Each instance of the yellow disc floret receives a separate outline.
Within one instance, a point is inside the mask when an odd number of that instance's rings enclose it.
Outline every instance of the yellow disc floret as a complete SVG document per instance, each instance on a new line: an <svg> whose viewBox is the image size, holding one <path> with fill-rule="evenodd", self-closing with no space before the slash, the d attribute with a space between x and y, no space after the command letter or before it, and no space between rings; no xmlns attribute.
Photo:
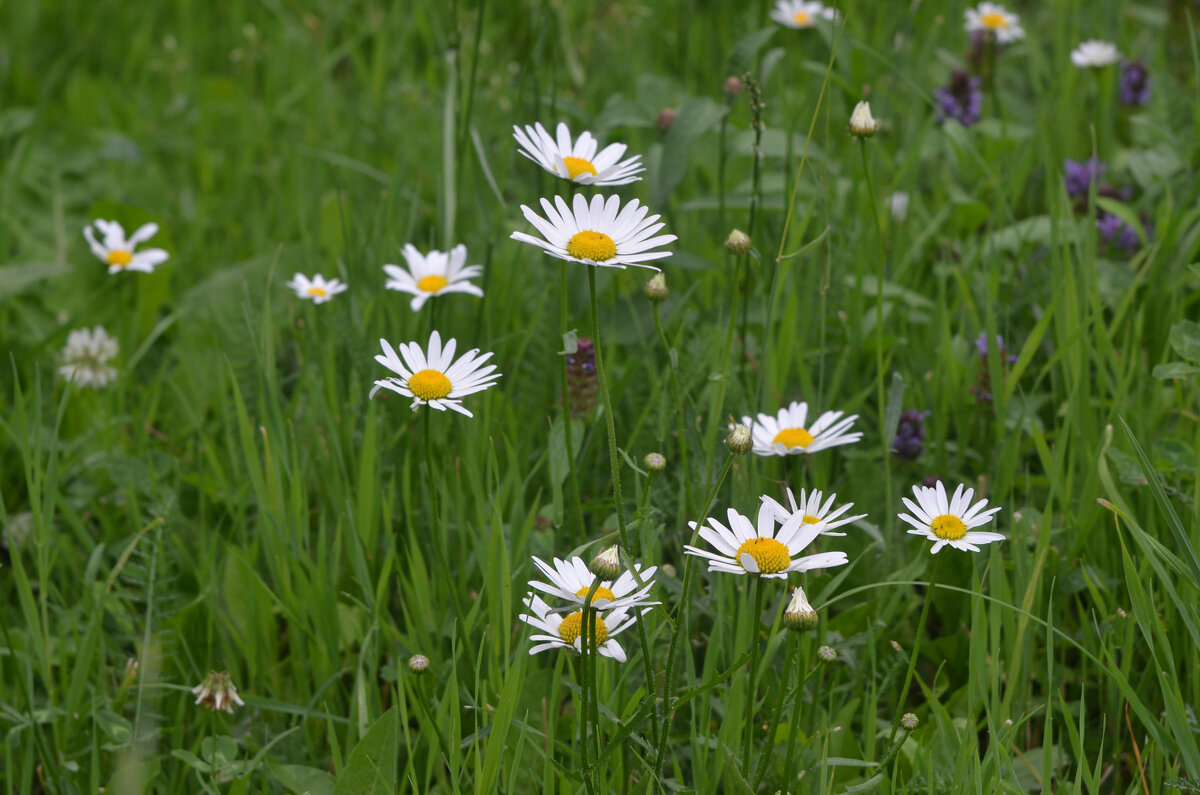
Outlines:
<svg viewBox="0 0 1200 795"><path fill-rule="evenodd" d="M598 262L604 262L614 258L617 253L616 244L610 236L604 233L590 230L585 230L577 233L571 237L566 246L567 252L574 258Z"/></svg>
<svg viewBox="0 0 1200 795"><path fill-rule="evenodd" d="M131 263L133 256L132 251L121 249L116 249L111 251L107 255L106 260L109 265L113 265L121 267L126 267Z"/></svg>
<svg viewBox="0 0 1200 795"><path fill-rule="evenodd" d="M594 176L598 173L595 167L589 160L567 156L563 158L564 163L568 171L569 178L573 180L581 174L588 173Z"/></svg>
<svg viewBox="0 0 1200 795"><path fill-rule="evenodd" d="M559 627L559 635L567 644L573 644L581 636L583 628L582 621L582 611L578 611L565 617ZM594 616L595 646L603 644L608 636L608 630L602 618L598 615Z"/></svg>
<svg viewBox="0 0 1200 795"><path fill-rule="evenodd" d="M592 602L594 603L599 600L604 599L610 601L615 601L616 597L613 591L606 587L600 586L596 590L592 597ZM586 599L587 595L591 589L589 585L577 590L576 595L581 599Z"/></svg>
<svg viewBox="0 0 1200 795"><path fill-rule="evenodd" d="M790 555L787 546L772 538L756 537L743 542L737 550L735 556L741 564L742 554L748 554L756 563L761 574L771 574L781 572L787 569L791 562Z"/></svg>
<svg viewBox="0 0 1200 795"><path fill-rule="evenodd" d="M792 17L793 22L799 27L805 27L812 24L811 14L801 11L794 13Z"/></svg>
<svg viewBox="0 0 1200 795"><path fill-rule="evenodd" d="M980 23L988 30L1006 29L1010 26L1008 18L1005 14L998 12L988 12L980 16Z"/></svg>
<svg viewBox="0 0 1200 795"><path fill-rule="evenodd" d="M940 539L950 541L960 540L966 535L967 529L961 518L952 514L942 514L933 519L930 528L933 534Z"/></svg>
<svg viewBox="0 0 1200 795"><path fill-rule="evenodd" d="M430 293L435 293L447 286L448 280L444 277L440 275L428 275L418 280L417 285L418 289Z"/></svg>
<svg viewBox="0 0 1200 795"><path fill-rule="evenodd" d="M436 370L426 369L416 372L408 381L407 387L416 397L426 401L447 397L453 388L450 381L445 374Z"/></svg>
<svg viewBox="0 0 1200 795"><path fill-rule="evenodd" d="M787 428L779 431L773 439L771 444L780 443L789 449L800 448L806 448L814 441L814 437L805 428Z"/></svg>
<svg viewBox="0 0 1200 795"><path fill-rule="evenodd" d="M316 286L312 286L307 289L306 294L312 297L323 297L327 296L327 291L323 288Z"/></svg>

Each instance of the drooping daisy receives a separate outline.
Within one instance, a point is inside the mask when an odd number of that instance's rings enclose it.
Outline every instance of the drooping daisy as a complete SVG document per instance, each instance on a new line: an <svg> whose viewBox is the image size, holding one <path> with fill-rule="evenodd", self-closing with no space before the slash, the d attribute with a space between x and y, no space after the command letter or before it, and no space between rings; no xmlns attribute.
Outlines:
<svg viewBox="0 0 1200 795"><path fill-rule="evenodd" d="M848 432L858 415L843 418L843 412L824 412L811 426L806 424L808 412L807 402L793 402L779 411L776 417L760 413L756 422L748 416L742 418L742 423L751 427L754 443L753 452L759 455L793 455L813 453L830 447L854 443L861 439L862 432Z"/></svg>
<svg viewBox="0 0 1200 795"><path fill-rule="evenodd" d="M913 527L907 533L923 536L935 542L931 551L934 555L944 546L948 545L963 551L980 551L977 545L1005 540L1005 536L999 533L972 530L991 521L992 515L1000 511L1000 506L985 510L987 503L986 499L971 505L974 489L965 489L961 483L948 501L943 483L939 480L935 487L914 486L913 491L917 504L906 498L901 499L912 515L900 513L899 518Z"/></svg>
<svg viewBox="0 0 1200 795"><path fill-rule="evenodd" d="M782 524L795 515L800 515L806 524L823 524L824 528L823 535L844 536L846 533L832 532L836 528L866 517L866 514L844 517L842 516L853 507L853 503L848 503L831 511L836 497L832 492L823 503L823 492L816 490L807 492L802 488L798 502L789 486L787 490L787 503L783 504L764 494L762 498L763 503L770 506L777 522Z"/></svg>
<svg viewBox="0 0 1200 795"><path fill-rule="evenodd" d="M319 304L329 301L335 295L347 290L348 286L337 279L326 280L321 274L316 274L310 279L306 275L298 273L284 285L294 290L298 298L311 300L315 304Z"/></svg>
<svg viewBox="0 0 1200 795"><path fill-rule="evenodd" d="M657 223L659 215L647 216L648 208L640 205L636 198L621 208L619 197L592 196L590 204L586 197L577 194L573 198L573 206L569 207L563 197L555 197L555 205L543 197L541 204L546 215L544 219L526 205L521 208L527 220L543 235L544 239L520 232L513 232L511 238L540 247L552 256L565 260L591 265L623 269L628 265L660 270L646 262L672 256L670 251L652 250L677 240L672 234L654 236L665 224Z"/></svg>
<svg viewBox="0 0 1200 795"><path fill-rule="evenodd" d="M108 265L109 275L125 271L153 272L154 268L168 259L169 255L164 249L148 249L141 251L135 251L137 245L148 240L156 234L159 228L156 223L149 223L139 227L128 239L120 222L97 219L83 229L83 233L93 253ZM97 241L94 229L99 230L103 237L102 241Z"/></svg>
<svg viewBox="0 0 1200 795"><path fill-rule="evenodd" d="M438 410L450 409L471 418L473 413L461 407L462 398L493 386L500 376L494 364L484 365L485 361L492 356L491 352L480 354L478 349L472 349L453 362L457 341L451 337L443 348L439 333L435 330L431 333L427 353L416 341L400 344L400 357L385 339L380 340L384 353L375 357L378 362L400 376L375 381L369 396L373 397L380 389L387 389L414 399L411 407L414 411L423 404Z"/></svg>
<svg viewBox="0 0 1200 795"><path fill-rule="evenodd" d="M582 647L582 636L584 632L582 609L564 616L554 612L548 604L535 594L531 594L522 600L531 613L518 615L520 620L545 633L532 635L531 640L541 642L530 648L530 655L550 649L565 648L580 654ZM633 624L636 619L624 609L616 609L606 613L599 611L595 614L595 647L600 655L625 663L626 657L624 650L614 637Z"/></svg>
<svg viewBox="0 0 1200 795"><path fill-rule="evenodd" d="M728 528L710 516L708 528L692 522L689 526L720 553L716 554L691 546L685 546L685 553L708 559L708 570L739 574L756 574L764 578L786 579L790 572L814 570L846 564L848 560L846 553L839 551L820 553L799 557L794 557L822 534L825 525L805 523L803 514L794 514L783 523L776 533L776 520L773 508L765 501L760 505L756 527L750 520L733 509L728 510Z"/></svg>
<svg viewBox="0 0 1200 795"><path fill-rule="evenodd" d="M833 20L837 16L834 9L825 7L821 2L805 2L801 0L777 0L775 8L770 12L770 16L773 20L786 27L794 29L806 29L814 27L818 20Z"/></svg>
<svg viewBox="0 0 1200 795"><path fill-rule="evenodd" d="M448 254L437 250L430 251L428 255L423 255L411 244L406 244L402 252L408 264L407 270L392 264L386 264L382 267L389 278L385 284L385 288L407 293L414 296L410 304L412 311L419 311L425 302L431 297L457 292L483 297L483 290L469 280L480 275L483 269L481 265L466 266L467 250L464 244L456 245Z"/></svg>
<svg viewBox="0 0 1200 795"><path fill-rule="evenodd" d="M531 559L549 581L530 580L528 584L533 588L545 594L563 599L574 604L582 605L597 578L582 559L576 556L568 560L553 558L552 566L535 557ZM614 581L602 579L593 596L592 605L598 609L623 609L659 603L646 601L653 584L652 580L657 568L652 566L643 571L640 566L634 566L643 584L639 587L631 572L625 571Z"/></svg>
<svg viewBox="0 0 1200 795"><path fill-rule="evenodd" d="M614 143L607 146L597 154L598 143L589 131L583 131L573 143L569 129L565 123L558 123L554 139L540 123L523 128L514 125L514 136L520 147L520 153L557 176L577 184L602 186L627 184L643 179L637 174L645 170L638 154L620 161L627 148L625 144Z"/></svg>
<svg viewBox="0 0 1200 795"><path fill-rule="evenodd" d="M964 10L965 30L969 33L985 33L993 35L998 43L1005 44L1023 39L1026 35L1020 24L1019 16L1006 10L1003 6L993 2L981 2L976 8Z"/></svg>
<svg viewBox="0 0 1200 795"><path fill-rule="evenodd" d="M1078 45L1070 54L1072 63L1079 68L1102 68L1117 62L1121 59L1121 55L1117 48L1114 44L1099 40L1087 40Z"/></svg>
<svg viewBox="0 0 1200 795"><path fill-rule="evenodd" d="M117 354L119 349L117 340L110 336L103 327L97 326L93 329L77 329L70 332L61 356L63 363L59 368L59 374L77 386L99 389L106 386L117 377L117 370L108 364Z"/></svg>

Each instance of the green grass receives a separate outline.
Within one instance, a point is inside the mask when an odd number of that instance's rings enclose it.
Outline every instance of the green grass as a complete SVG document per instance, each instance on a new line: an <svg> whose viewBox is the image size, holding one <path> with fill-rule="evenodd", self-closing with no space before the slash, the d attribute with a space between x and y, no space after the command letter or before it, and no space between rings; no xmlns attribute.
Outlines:
<svg viewBox="0 0 1200 795"><path fill-rule="evenodd" d="M1200 93L1192 3L1016 3L1029 38L1000 52L979 125L938 125L932 94L968 49L960 2L847 4L844 30L786 31L767 20L768 3L361 2L95 3L0 2L0 424L0 791L18 793L123 792L1006 792L1152 793L1200 789L1200 501L1196 318L1200 225ZM562 405L564 330L592 336L587 273L508 238L540 196L572 193L517 153L510 128L541 120L624 142L648 164L644 180L615 192L647 202L679 239L662 265L672 294L656 310L643 294L646 271L596 273L599 325L613 406L569 421ZM598 733L580 734L583 659L554 651L530 657L530 629L517 619L537 557L591 556L620 536L606 423L612 418L630 560L661 567L645 626L649 671L636 628L620 636L629 662L597 661ZM694 566L682 615L688 523L735 508L748 516L786 484L835 492L869 517L820 548L846 550L850 566L797 576L822 618L817 632L797 636L781 625L787 590L772 579L756 616L753 582ZM380 340L425 342L431 329L491 352L503 375L496 388L466 399L474 419L369 397ZM863 442L788 461L726 453L726 423L795 400L857 414ZM929 475L969 484L1003 508L993 526L1008 537L978 554L942 551L904 533L899 498ZM423 250L466 244L487 297L449 296L413 314L404 295L383 290L382 267L409 241ZM1062 189L1062 162L1095 152L1129 196L1090 198L1149 230L1133 254L1107 247ZM79 232L94 217L162 226L153 242L172 255L154 274L106 275ZM69 389L56 370L69 331L101 324L120 341L119 379L105 390ZM1145 61L1155 80L1153 102L1133 111L1115 103L1116 68L1098 75L1070 67L1070 48L1096 36ZM925 453L914 463L887 458L886 426L900 408L929 409ZM211 670L229 670L246 704L232 715L203 711L189 691ZM282 284L296 272L342 277L351 289L322 307L300 302ZM861 154L845 127L852 106L866 96L884 127ZM762 87L761 131L747 91L727 97L723 83L746 73ZM1015 362L974 352L978 334L1002 334ZM734 226L750 232L753 250L739 258L722 247ZM912 196L906 220L886 212L893 191ZM667 469L651 475L641 461L650 450L665 454ZM408 671L411 654L430 658L426 676ZM912 732L892 726L908 710L921 720ZM654 123L666 107L679 111L669 132ZM912 687L900 693L918 637ZM676 669L665 671L677 628ZM993 399L971 392L985 377Z"/></svg>

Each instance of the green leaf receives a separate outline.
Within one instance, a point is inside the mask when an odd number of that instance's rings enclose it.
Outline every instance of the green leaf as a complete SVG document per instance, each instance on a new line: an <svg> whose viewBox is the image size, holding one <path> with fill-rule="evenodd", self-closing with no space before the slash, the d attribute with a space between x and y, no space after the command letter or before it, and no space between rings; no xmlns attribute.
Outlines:
<svg viewBox="0 0 1200 795"><path fill-rule="evenodd" d="M1169 339L1172 347L1182 356L1191 362L1200 364L1200 324L1193 321L1185 320L1171 326Z"/></svg>
<svg viewBox="0 0 1200 795"><path fill-rule="evenodd" d="M663 144L660 166L652 185L650 206L658 208L665 206L667 198L687 172L690 151L696 140L719 122L728 113L728 108L707 97L691 98L680 107L677 115Z"/></svg>
<svg viewBox="0 0 1200 795"><path fill-rule="evenodd" d="M1183 362L1171 362L1164 364L1157 365L1152 369L1152 374L1156 379L1165 380L1182 378L1199 373L1200 373L1200 365Z"/></svg>
<svg viewBox="0 0 1200 795"><path fill-rule="evenodd" d="M752 32L737 41L732 50L728 61L727 74L740 77L744 73L751 69L759 51L772 37L777 29L775 25Z"/></svg>
<svg viewBox="0 0 1200 795"><path fill-rule="evenodd" d="M0 268L0 300L20 293L39 282L65 274L71 270L71 266L67 263L56 262L52 263L33 262L33 263L11 264Z"/></svg>
<svg viewBox="0 0 1200 795"><path fill-rule="evenodd" d="M397 790L397 748L398 712L396 707L392 707L375 722L354 748L341 775L337 779L333 795L393 795Z"/></svg>
<svg viewBox="0 0 1200 795"><path fill-rule="evenodd" d="M296 795L335 795L335 781L333 776L326 771L302 765L270 763L269 769L285 788Z"/></svg>

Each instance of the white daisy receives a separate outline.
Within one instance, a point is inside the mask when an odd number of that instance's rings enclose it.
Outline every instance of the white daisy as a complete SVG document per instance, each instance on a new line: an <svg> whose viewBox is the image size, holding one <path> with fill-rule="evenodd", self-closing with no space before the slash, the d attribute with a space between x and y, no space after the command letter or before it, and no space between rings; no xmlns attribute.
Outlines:
<svg viewBox="0 0 1200 795"><path fill-rule="evenodd" d="M453 358L457 342L452 337L443 348L439 333L435 330L431 333L427 354L416 341L399 344L401 357L385 339L380 340L384 353L375 357L378 362L400 376L377 380L369 395L373 397L382 387L413 399L412 410L424 404L438 410L450 409L472 418L472 413L461 406L462 398L493 386L501 374L495 373L496 365L482 364L492 356L491 352L480 354L477 348L469 351L455 362Z"/></svg>
<svg viewBox="0 0 1200 795"><path fill-rule="evenodd" d="M837 494L832 494L822 503L823 495L821 491L815 490L807 492L802 488L798 503L790 487L787 490L787 505L782 504L767 495L763 495L762 501L771 507L777 522L784 523L794 515L800 515L806 524L823 524L824 528L823 535L844 536L846 533L832 532L835 528L866 518L866 514L843 517L843 515L853 507L853 503L848 503L831 512Z"/></svg>
<svg viewBox="0 0 1200 795"><path fill-rule="evenodd" d="M899 518L913 527L907 533L926 537L935 542L931 552L936 554L945 544L964 551L980 551L977 545L1005 540L1005 536L999 533L971 530L991 521L991 516L1002 509L998 506L984 511L987 499L970 506L975 491L960 484L949 501L943 483L939 480L935 487L914 486L913 491L917 504L906 498L902 500L905 506L913 515L899 514Z"/></svg>
<svg viewBox="0 0 1200 795"><path fill-rule="evenodd" d="M775 533L776 520L774 510L765 500L760 506L756 529L749 519L732 509L728 510L728 528L710 516L708 528L691 521L690 526L721 554L716 554L691 546L685 546L685 553L705 558L709 561L707 570L739 574L757 574L761 577L786 579L790 572L826 568L846 564L848 560L846 553L840 551L819 553L801 557L794 557L823 533L824 525L806 523L802 514L792 514Z"/></svg>
<svg viewBox="0 0 1200 795"><path fill-rule="evenodd" d="M801 0L776 0L776 7L770 12L770 17L780 24L793 29L805 29L814 27L818 20L833 20L837 16L834 9L825 7L821 2L805 2Z"/></svg>
<svg viewBox="0 0 1200 795"><path fill-rule="evenodd" d="M593 196L589 205L587 198L578 194L573 197L573 206L569 208L563 197L555 197L555 205L544 198L540 200L547 218L543 218L526 205L521 208L527 220L543 235L544 239L519 232L512 233L511 238L543 248L549 255L565 260L603 267L624 268L629 265L661 270L645 262L671 256L671 251L652 251L677 239L675 235L654 236L665 224L657 223L659 215L647 217L648 209L635 199L621 208L619 196Z"/></svg>
<svg viewBox="0 0 1200 795"><path fill-rule="evenodd" d="M533 579L528 583L531 587L545 594L563 599L581 606L597 578L582 559L576 556L568 560L553 559L553 567L534 556L532 561L548 579L548 583ZM652 579L658 567L653 566L643 571L640 566L634 566L643 584L639 587L631 572L625 571L614 581L602 580L593 597L592 605L599 609L614 609L659 604L646 601L653 584Z"/></svg>
<svg viewBox="0 0 1200 795"><path fill-rule="evenodd" d="M1089 40L1081 43L1070 54L1072 62L1077 68L1102 68L1117 62L1121 59L1121 55L1117 48L1114 44L1099 40Z"/></svg>
<svg viewBox="0 0 1200 795"><path fill-rule="evenodd" d="M964 10L965 30L969 33L983 32L993 35L998 43L1005 44L1023 39L1026 33L1020 26L1019 16L1006 10L1003 6L993 2L981 2L977 7Z"/></svg>
<svg viewBox="0 0 1200 795"><path fill-rule="evenodd" d="M742 423L751 427L754 443L753 452L759 455L792 455L813 453L830 447L854 443L860 440L863 434L859 432L848 432L858 415L843 418L843 412L824 412L812 425L807 425L808 406L806 402L792 402L774 417L760 413L756 422L748 416L742 418Z"/></svg>
<svg viewBox="0 0 1200 795"><path fill-rule="evenodd" d="M93 329L77 329L70 332L61 356L63 362L58 371L62 377L80 387L103 388L117 377L117 370L107 363L117 355L119 348L117 340L110 336L103 327L97 326Z"/></svg>
<svg viewBox="0 0 1200 795"><path fill-rule="evenodd" d="M320 304L329 301L335 295L348 289L347 285L336 279L326 280L321 274L315 274L311 280L303 274L296 273L291 281L286 282L285 286L293 289L299 298L312 300L314 304Z"/></svg>
<svg viewBox="0 0 1200 795"><path fill-rule="evenodd" d="M520 153L557 176L577 184L602 186L627 184L643 179L635 175L645 170L640 161L640 156L636 155L619 162L627 147L623 144L610 144L597 154L598 143L589 131L583 131L573 143L567 124L559 123L556 130L557 137L553 139L540 123L523 128L514 125L514 136L520 147Z"/></svg>
<svg viewBox="0 0 1200 795"><path fill-rule="evenodd" d="M530 655L550 649L563 648L579 653L582 647L583 621L582 609L564 616L554 612L548 604L535 594L524 597L523 602L532 614L519 614L519 619L545 633L532 635L530 640L542 642L530 648ZM625 663L626 657L624 650L613 637L634 624L635 618L624 609L616 609L606 613L598 610L595 615L595 633L596 649L600 655Z"/></svg>
<svg viewBox="0 0 1200 795"><path fill-rule="evenodd" d="M414 296L410 304L412 311L418 311L430 297L456 292L483 297L483 291L468 280L481 275L482 265L466 266L467 250L464 244L456 245L448 254L437 250L430 251L428 255L423 255L411 244L406 244L402 252L408 264L407 270L392 264L386 264L382 267L389 278L385 284L385 288L407 293Z"/></svg>
<svg viewBox="0 0 1200 795"><path fill-rule="evenodd" d="M156 223L149 223L140 227L127 239L123 228L119 222L97 219L83 229L83 233L93 253L108 265L109 275L124 271L139 271L147 273L153 272L154 268L168 259L169 255L164 249L147 249L139 252L134 250L137 245L148 240L156 234L159 228ZM102 241L97 241L93 227L103 235Z"/></svg>

